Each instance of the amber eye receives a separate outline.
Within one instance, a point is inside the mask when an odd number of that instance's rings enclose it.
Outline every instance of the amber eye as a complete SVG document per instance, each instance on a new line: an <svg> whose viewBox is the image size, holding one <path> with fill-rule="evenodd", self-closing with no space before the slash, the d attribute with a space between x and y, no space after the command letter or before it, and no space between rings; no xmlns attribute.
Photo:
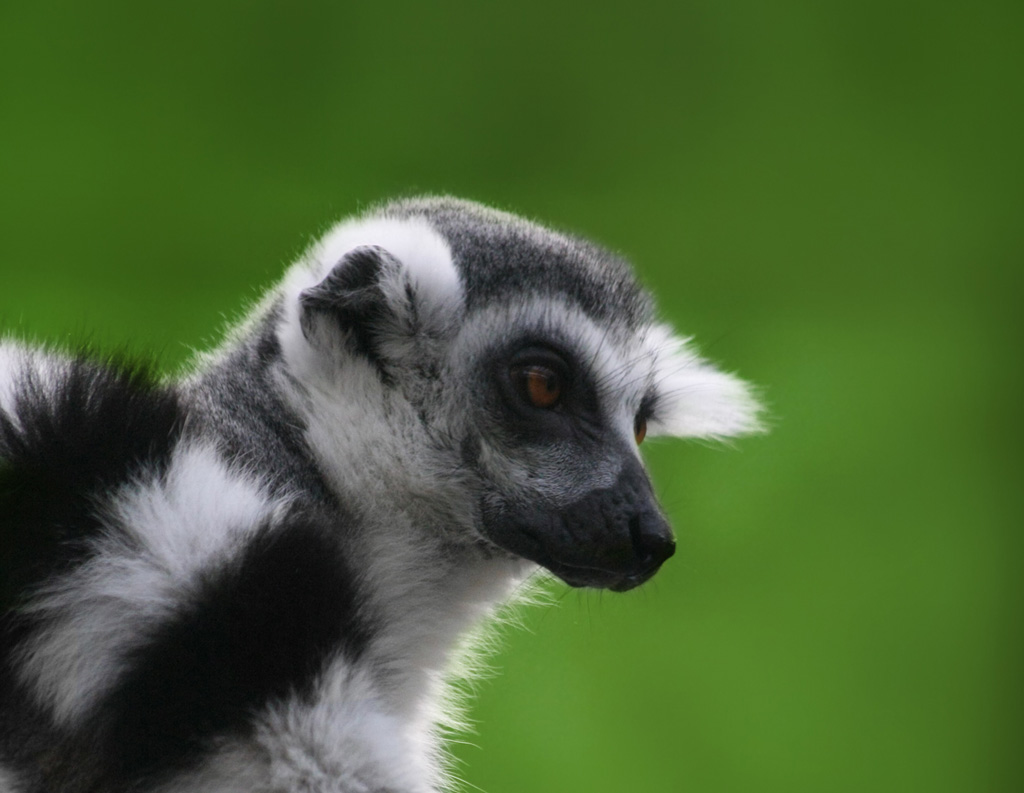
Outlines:
<svg viewBox="0 0 1024 793"><path fill-rule="evenodd" d="M552 369L541 365L516 366L512 371L513 378L525 399L533 406L537 408L552 408L558 404L562 391L562 384L560 375Z"/></svg>
<svg viewBox="0 0 1024 793"><path fill-rule="evenodd" d="M647 429L647 421L645 417L637 415L634 424L634 431L636 443L640 445L643 441L646 435Z"/></svg>

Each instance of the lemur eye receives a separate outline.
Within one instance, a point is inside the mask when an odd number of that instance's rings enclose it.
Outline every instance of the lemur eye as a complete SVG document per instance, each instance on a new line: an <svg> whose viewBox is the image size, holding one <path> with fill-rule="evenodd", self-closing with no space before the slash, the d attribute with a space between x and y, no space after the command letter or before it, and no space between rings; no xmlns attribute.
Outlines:
<svg viewBox="0 0 1024 793"><path fill-rule="evenodd" d="M554 408L558 403L562 393L562 376L554 370L543 365L533 364L534 365L518 366L513 368L511 374L522 396L533 406L537 408Z"/></svg>
<svg viewBox="0 0 1024 793"><path fill-rule="evenodd" d="M640 445L643 441L646 435L647 429L647 418L641 415L638 415L635 420L634 425L634 431L636 443Z"/></svg>

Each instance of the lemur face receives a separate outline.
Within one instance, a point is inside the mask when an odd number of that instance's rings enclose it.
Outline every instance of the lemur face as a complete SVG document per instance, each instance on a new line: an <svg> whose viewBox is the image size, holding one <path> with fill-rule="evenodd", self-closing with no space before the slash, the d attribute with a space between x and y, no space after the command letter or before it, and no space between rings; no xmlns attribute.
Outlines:
<svg viewBox="0 0 1024 793"><path fill-rule="evenodd" d="M350 450L366 435L364 462L395 482L389 492L444 492L455 513L469 516L462 524L463 540L510 553L540 564L571 585L626 590L645 582L675 550L672 533L656 502L638 448L648 434L723 438L756 428L756 406L742 382L711 367L653 316L652 302L623 260L589 243L553 232L506 214L447 198L392 203L376 216L337 228L311 254L312 266L295 288L297 311L283 324L301 328L302 339L285 334L284 347L298 381L318 381L324 407L307 411L322 425L311 445L329 462L332 434L344 433L344 448ZM301 351L309 346L319 351L311 359Z"/></svg>
<svg viewBox="0 0 1024 793"><path fill-rule="evenodd" d="M465 450L467 464L474 467L483 482L480 509L482 535L498 546L542 565L570 585L626 590L645 582L674 551L673 535L657 504L638 453L653 406L650 377L643 360L612 364L611 339L604 339L609 350L587 349L572 334L543 324L513 335L481 357L477 374L482 397Z"/></svg>

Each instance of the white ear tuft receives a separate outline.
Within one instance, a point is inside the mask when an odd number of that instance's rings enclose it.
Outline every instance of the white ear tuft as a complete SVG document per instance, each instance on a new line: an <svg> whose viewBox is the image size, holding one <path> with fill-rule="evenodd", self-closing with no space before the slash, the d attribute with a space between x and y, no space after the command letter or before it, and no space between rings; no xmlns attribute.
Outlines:
<svg viewBox="0 0 1024 793"><path fill-rule="evenodd" d="M323 277L328 269L352 250L361 246L380 246L398 261L414 292L420 318L429 328L445 325L458 310L463 300L459 277L447 242L423 219L370 218L341 223L329 232L313 250L313 256L319 263L319 275ZM390 292L397 288L398 284L384 284L385 293ZM403 299L403 295L390 295L394 300Z"/></svg>
<svg viewBox="0 0 1024 793"><path fill-rule="evenodd" d="M655 379L655 405L650 427L653 434L718 439L760 432L765 429L759 418L762 408L752 392L751 386L737 377L719 370L699 356L686 340L673 336L668 328L662 326L653 330L652 341L656 340L657 360Z"/></svg>
<svg viewBox="0 0 1024 793"><path fill-rule="evenodd" d="M309 249L298 263L291 268L280 287L282 314L278 331L284 357L293 373L319 371L325 368L318 357L310 358L311 349L302 320L302 295L316 289L350 253L375 247L385 252L389 266L380 268L377 286L382 303L391 313L377 319L390 324L390 329L403 328L414 331L422 337L439 334L448 329L463 307L461 283L448 244L425 220L370 217L340 222ZM381 343L394 353L394 345L408 346L408 339L393 338ZM415 318L415 325L402 326ZM340 355L345 351L340 347L336 352Z"/></svg>

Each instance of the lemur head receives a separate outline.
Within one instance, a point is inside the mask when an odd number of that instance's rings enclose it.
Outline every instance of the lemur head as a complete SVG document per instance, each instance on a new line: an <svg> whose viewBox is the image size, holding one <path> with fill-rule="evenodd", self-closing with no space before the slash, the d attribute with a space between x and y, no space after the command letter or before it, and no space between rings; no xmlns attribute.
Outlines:
<svg viewBox="0 0 1024 793"><path fill-rule="evenodd" d="M713 368L653 316L652 303L623 260L589 243L472 203L442 197L398 201L332 229L287 276L279 301L284 384L307 426L307 438L333 485L349 498L401 510L443 534L449 541L516 555L540 564L571 585L627 590L648 579L674 551L673 535L656 502L638 448L646 436L665 435L718 438L756 430L756 405L744 383Z"/></svg>

